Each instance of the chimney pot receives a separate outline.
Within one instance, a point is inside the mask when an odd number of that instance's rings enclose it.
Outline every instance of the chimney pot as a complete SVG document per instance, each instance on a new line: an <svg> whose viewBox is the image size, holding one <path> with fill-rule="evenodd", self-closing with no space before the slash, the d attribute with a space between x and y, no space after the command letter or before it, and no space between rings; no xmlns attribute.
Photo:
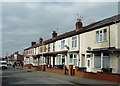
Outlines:
<svg viewBox="0 0 120 86"><path fill-rule="evenodd" d="M83 25L81 21L82 20L78 18L76 22L76 30L81 29Z"/></svg>
<svg viewBox="0 0 120 86"><path fill-rule="evenodd" d="M37 43L35 42L31 42L31 46L35 45Z"/></svg>
<svg viewBox="0 0 120 86"><path fill-rule="evenodd" d="M53 31L52 36L52 38L57 37L57 35L56 31Z"/></svg>
<svg viewBox="0 0 120 86"><path fill-rule="evenodd" d="M43 39L44 38L40 38L39 41L40 45L42 43Z"/></svg>

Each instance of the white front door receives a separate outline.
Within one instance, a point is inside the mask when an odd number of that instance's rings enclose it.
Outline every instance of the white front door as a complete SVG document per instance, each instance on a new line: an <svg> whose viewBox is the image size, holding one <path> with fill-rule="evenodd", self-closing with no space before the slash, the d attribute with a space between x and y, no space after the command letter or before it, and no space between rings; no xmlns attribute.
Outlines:
<svg viewBox="0 0 120 86"><path fill-rule="evenodd" d="M90 72L91 72L91 60L90 55L87 55L87 63L86 61L87 65L87 71Z"/></svg>

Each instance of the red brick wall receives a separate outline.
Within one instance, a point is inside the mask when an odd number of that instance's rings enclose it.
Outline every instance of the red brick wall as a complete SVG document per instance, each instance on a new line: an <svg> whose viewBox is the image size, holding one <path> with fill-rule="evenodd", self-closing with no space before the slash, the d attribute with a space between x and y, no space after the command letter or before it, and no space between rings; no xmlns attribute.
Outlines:
<svg viewBox="0 0 120 86"><path fill-rule="evenodd" d="M24 66L22 67L28 69L28 66Z"/></svg>
<svg viewBox="0 0 120 86"><path fill-rule="evenodd" d="M73 76L74 74L73 65L69 65L69 70L68 74L69 76Z"/></svg>
<svg viewBox="0 0 120 86"><path fill-rule="evenodd" d="M41 50L40 51L42 52L42 45L41 48L40 46Z"/></svg>
<svg viewBox="0 0 120 86"><path fill-rule="evenodd" d="M28 50L26 50L26 54L28 54Z"/></svg>
<svg viewBox="0 0 120 86"><path fill-rule="evenodd" d="M46 52L46 44L44 47L44 52Z"/></svg>
<svg viewBox="0 0 120 86"><path fill-rule="evenodd" d="M78 71L78 67L76 67L75 70L75 76L77 77L81 77L94 79L103 80L107 81L120 83L120 76L119 75L115 75L102 73L90 73L82 72Z"/></svg>
<svg viewBox="0 0 120 86"><path fill-rule="evenodd" d="M38 68L35 67L31 67L31 69L36 70Z"/></svg>
<svg viewBox="0 0 120 86"><path fill-rule="evenodd" d="M51 72L61 74L65 75L65 68L67 67L64 66L63 70L59 69L49 68L48 69L46 65L45 70L47 72Z"/></svg>
<svg viewBox="0 0 120 86"><path fill-rule="evenodd" d="M42 66L38 67L31 67L31 69L36 70L42 71Z"/></svg>

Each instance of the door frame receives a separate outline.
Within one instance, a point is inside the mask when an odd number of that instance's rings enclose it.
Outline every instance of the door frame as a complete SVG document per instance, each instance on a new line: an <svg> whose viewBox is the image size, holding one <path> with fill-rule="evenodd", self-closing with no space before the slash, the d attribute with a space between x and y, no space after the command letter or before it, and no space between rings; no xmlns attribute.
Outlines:
<svg viewBox="0 0 120 86"><path fill-rule="evenodd" d="M91 61L92 63L91 59L92 55L91 57L92 54L90 53L86 53L86 64L87 70L85 71L91 72ZM89 59L89 68L88 65L88 61ZM88 54L90 57L88 58Z"/></svg>

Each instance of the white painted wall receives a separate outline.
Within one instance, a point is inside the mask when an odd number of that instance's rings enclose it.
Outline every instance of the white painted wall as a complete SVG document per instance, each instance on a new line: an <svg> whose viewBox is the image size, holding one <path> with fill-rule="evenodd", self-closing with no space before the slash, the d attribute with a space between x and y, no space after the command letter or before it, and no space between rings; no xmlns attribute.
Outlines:
<svg viewBox="0 0 120 86"><path fill-rule="evenodd" d="M14 54L14 59L17 60L17 54Z"/></svg>
<svg viewBox="0 0 120 86"><path fill-rule="evenodd" d="M120 47L120 23L117 23L116 27L117 25L117 45L119 49Z"/></svg>

